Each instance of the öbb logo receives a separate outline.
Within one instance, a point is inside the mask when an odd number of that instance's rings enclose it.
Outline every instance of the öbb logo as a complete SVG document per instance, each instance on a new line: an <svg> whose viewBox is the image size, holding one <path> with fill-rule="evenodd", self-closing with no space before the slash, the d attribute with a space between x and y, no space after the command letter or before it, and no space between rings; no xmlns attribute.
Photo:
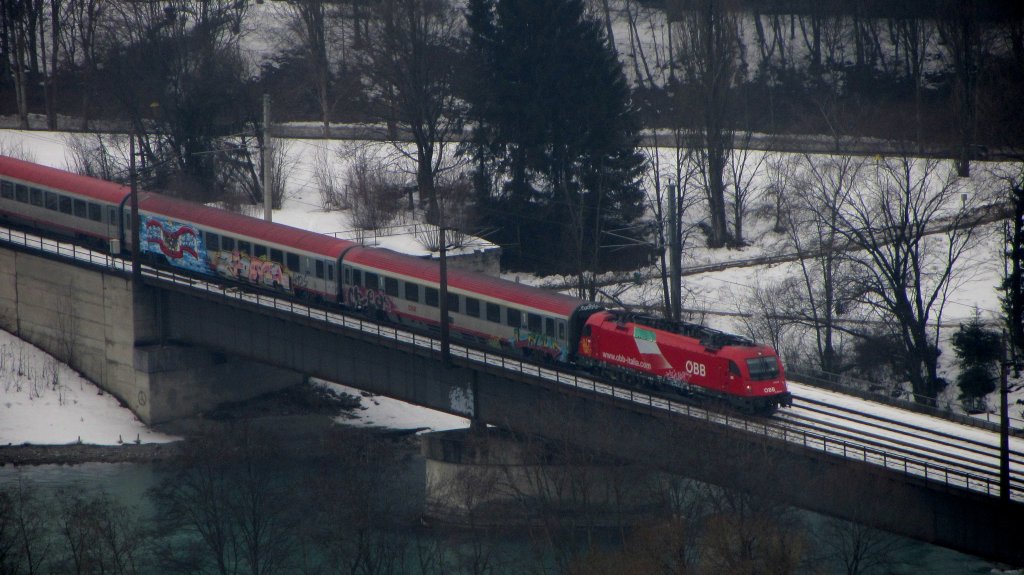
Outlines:
<svg viewBox="0 0 1024 575"><path fill-rule="evenodd" d="M684 366L686 373L703 377L707 376L706 375L706 367L704 363L696 362L691 360L687 360Z"/></svg>

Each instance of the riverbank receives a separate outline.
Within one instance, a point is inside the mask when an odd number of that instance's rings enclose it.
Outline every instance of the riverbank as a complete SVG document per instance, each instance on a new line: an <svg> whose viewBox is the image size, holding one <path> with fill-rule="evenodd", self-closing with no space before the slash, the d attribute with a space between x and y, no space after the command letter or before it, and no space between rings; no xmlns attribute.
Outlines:
<svg viewBox="0 0 1024 575"><path fill-rule="evenodd" d="M169 422L155 427L160 433L183 439L170 442L144 442L135 437L123 437L119 444L105 445L78 442L55 445L30 444L0 445L0 466L73 465L88 463L150 463L168 460L182 453L191 438L212 434L219 435L234 427L245 426L252 432L290 444L298 451L312 450L331 427L340 426L376 428L373 424L361 419L360 415L371 407L379 406L380 398L372 396L359 396L334 389L330 386L311 382L255 398L245 402L225 405L196 417ZM427 427L414 425L409 428L379 428L383 435L403 436Z"/></svg>
<svg viewBox="0 0 1024 575"><path fill-rule="evenodd" d="M74 444L64 445L22 445L0 446L0 466L11 465L39 465L50 464L73 465L93 462L110 463L150 463L168 459L180 452L181 441L168 443L105 445Z"/></svg>

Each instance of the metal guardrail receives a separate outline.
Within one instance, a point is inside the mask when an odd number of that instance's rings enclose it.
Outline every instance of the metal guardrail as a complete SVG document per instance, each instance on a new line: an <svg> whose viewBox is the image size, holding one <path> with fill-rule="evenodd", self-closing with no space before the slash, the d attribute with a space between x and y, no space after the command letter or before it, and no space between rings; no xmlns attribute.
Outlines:
<svg viewBox="0 0 1024 575"><path fill-rule="evenodd" d="M685 417L727 427L850 460L879 465L891 471L956 488L962 488L995 496L999 496L999 478L970 473L921 460L892 454L872 446L836 439L822 434L789 428L775 423L738 417L655 396L631 389L618 387L573 373L462 345L450 345L451 356L473 364L495 367L548 383L553 383L607 398L624 401L659 413ZM306 305L292 300L214 283L188 276L144 266L143 271L144 280L151 283L183 286L225 299L283 312L379 339L440 353L440 341L432 337L349 315L340 311ZM75 245L0 227L0 242L34 250L121 273L130 273L131 264L122 258ZM1010 499L1024 501L1024 481L1011 480Z"/></svg>

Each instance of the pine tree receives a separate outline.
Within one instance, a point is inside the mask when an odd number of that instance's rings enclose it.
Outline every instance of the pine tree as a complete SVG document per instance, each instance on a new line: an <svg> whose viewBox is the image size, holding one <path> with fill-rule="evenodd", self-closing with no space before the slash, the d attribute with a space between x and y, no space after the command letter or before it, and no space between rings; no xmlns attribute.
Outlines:
<svg viewBox="0 0 1024 575"><path fill-rule="evenodd" d="M471 0L466 14L471 32L469 46L477 69L467 94L471 116L479 122L475 144L478 160L505 183L486 198L485 212L490 224L502 230L498 241L513 248L512 266L544 272L581 273L587 269L595 270L609 265L607 231L630 227L641 216L643 196L639 181L644 161L638 150L639 123L625 76L600 24L585 17L582 0Z"/></svg>
<svg viewBox="0 0 1024 575"><path fill-rule="evenodd" d="M961 372L957 380L961 392L960 397L969 408L983 409L983 397L995 390L996 386L995 366L999 356L1000 337L998 333L985 327L977 314L966 324L962 324L953 335L952 340L956 355L960 360Z"/></svg>

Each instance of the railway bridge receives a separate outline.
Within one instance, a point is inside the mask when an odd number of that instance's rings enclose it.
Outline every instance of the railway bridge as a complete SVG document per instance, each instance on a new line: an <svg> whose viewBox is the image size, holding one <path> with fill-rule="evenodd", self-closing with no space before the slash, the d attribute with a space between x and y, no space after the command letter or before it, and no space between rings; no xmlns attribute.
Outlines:
<svg viewBox="0 0 1024 575"><path fill-rule="evenodd" d="M137 283L124 260L73 246L0 230L0 326L66 361L120 399L148 423L174 418L222 401L239 399L315 376L513 431L577 445L617 459L652 465L667 472L752 493L765 498L1017 566L1024 566L1024 497L1001 498L995 485L943 468L921 469L895 455L873 459L855 445L777 428L771 422L732 417L614 387L568 373L454 345L446 361L435 339L335 312L148 269Z"/></svg>

